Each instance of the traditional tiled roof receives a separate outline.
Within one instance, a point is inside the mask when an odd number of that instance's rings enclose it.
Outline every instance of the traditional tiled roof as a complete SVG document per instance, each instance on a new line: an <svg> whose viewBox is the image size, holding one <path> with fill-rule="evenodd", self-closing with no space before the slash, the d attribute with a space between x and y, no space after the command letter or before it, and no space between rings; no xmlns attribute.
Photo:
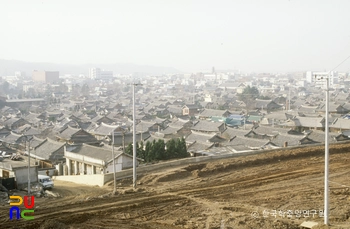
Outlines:
<svg viewBox="0 0 350 229"><path fill-rule="evenodd" d="M63 158L63 147L64 147L66 143L59 142L46 138L43 142L34 148L34 150L33 154L39 157L40 158L47 160L59 160ZM61 154L59 153L56 152L61 152Z"/></svg>
<svg viewBox="0 0 350 229"><path fill-rule="evenodd" d="M290 130L290 128L282 128L267 126L256 126L258 127L254 128L254 132L260 134L266 134L272 136L276 136L278 134L287 134Z"/></svg>
<svg viewBox="0 0 350 229"><path fill-rule="evenodd" d="M283 124L284 126L288 126L293 127L293 126L300 127L319 128L322 128L324 123L324 118L320 117L298 117L294 119L288 121Z"/></svg>
<svg viewBox="0 0 350 229"><path fill-rule="evenodd" d="M11 144L20 144L25 142L26 141L24 136L21 134L17 134L11 131L9 134L2 139L0 140L3 142L5 142Z"/></svg>
<svg viewBox="0 0 350 229"><path fill-rule="evenodd" d="M311 139L316 142L323 143L325 142L325 132L318 130L313 130L306 136L310 139ZM337 141L334 139L338 134L339 133L330 132L329 135L329 143L334 143Z"/></svg>
<svg viewBox="0 0 350 229"><path fill-rule="evenodd" d="M90 132L93 134L99 135L103 135L108 136L106 135L111 135L112 132L116 130L119 126L115 125L109 125L102 122L99 126L92 131Z"/></svg>
<svg viewBox="0 0 350 229"><path fill-rule="evenodd" d="M100 147L96 147L88 145L82 144L84 145L71 146L72 149L67 149L67 151L79 154L93 158L99 159L105 161L110 161L108 160L112 159L111 150L108 150Z"/></svg>
<svg viewBox="0 0 350 229"><path fill-rule="evenodd" d="M30 144L31 148L35 148L36 147L44 141L46 140L44 139L42 139L35 136L34 135L30 142Z"/></svg>
<svg viewBox="0 0 350 229"><path fill-rule="evenodd" d="M198 115L201 117L211 117L215 116L220 117L227 117L230 113L230 112L226 110L221 110L209 109L205 109Z"/></svg>
<svg viewBox="0 0 350 229"><path fill-rule="evenodd" d="M147 131L151 128L157 125L157 126L159 125L155 122L153 121L147 122L149 121L143 121L143 120L139 122L136 126L136 132L142 132Z"/></svg>
<svg viewBox="0 0 350 229"><path fill-rule="evenodd" d="M269 140L264 140L252 138L238 136L229 141L221 143L222 145L229 146L235 146L242 145L248 148L253 149L262 149L265 145L269 143Z"/></svg>
<svg viewBox="0 0 350 229"><path fill-rule="evenodd" d="M350 129L350 119L337 118L328 126L331 128L335 128L339 129L348 130Z"/></svg>
<svg viewBox="0 0 350 229"><path fill-rule="evenodd" d="M216 122L211 122L204 120L200 120L202 121L198 121L192 128L191 126L191 130L197 131L208 132L220 132L219 128L224 125L224 123Z"/></svg>
<svg viewBox="0 0 350 229"><path fill-rule="evenodd" d="M37 117L41 114L33 113L30 112L27 116L24 117L24 119L30 123L33 123L34 124L41 121L42 120Z"/></svg>
<svg viewBox="0 0 350 229"><path fill-rule="evenodd" d="M223 136L227 136L230 140L231 139L235 137L238 136L245 137L243 136L250 132L252 127L254 126L251 125L248 126L248 125L247 124L246 129L231 128L227 128L222 134Z"/></svg>
<svg viewBox="0 0 350 229"><path fill-rule="evenodd" d="M60 138L68 140L71 139L72 135L73 135L79 131L81 130L76 128L70 127L69 125L65 127L59 131L58 136Z"/></svg>
<svg viewBox="0 0 350 229"><path fill-rule="evenodd" d="M40 135L41 133L42 132L38 129L33 127L28 127L30 128L26 128L23 133L23 134L27 136L31 136Z"/></svg>

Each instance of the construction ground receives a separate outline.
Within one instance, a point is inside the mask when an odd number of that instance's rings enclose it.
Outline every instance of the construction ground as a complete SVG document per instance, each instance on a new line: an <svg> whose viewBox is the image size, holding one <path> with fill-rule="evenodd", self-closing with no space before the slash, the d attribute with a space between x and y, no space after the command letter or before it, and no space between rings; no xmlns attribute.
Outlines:
<svg viewBox="0 0 350 229"><path fill-rule="evenodd" d="M9 220L9 204L0 206L0 228L85 228L119 228L124 229L139 228L160 229L183 228L206 228L259 229L284 228L289 229L300 228L300 224L306 221L312 221L320 224L314 228L350 228L350 143L330 146L330 168L329 172L330 196L330 215L329 219L331 226L323 226L324 186L324 150L322 146L271 151L262 154L215 160L153 171L139 176L137 188L133 190L131 178L117 180L117 193L112 196L113 186L113 181L102 187L81 185L57 180L52 191L60 197L35 198L34 220Z"/></svg>

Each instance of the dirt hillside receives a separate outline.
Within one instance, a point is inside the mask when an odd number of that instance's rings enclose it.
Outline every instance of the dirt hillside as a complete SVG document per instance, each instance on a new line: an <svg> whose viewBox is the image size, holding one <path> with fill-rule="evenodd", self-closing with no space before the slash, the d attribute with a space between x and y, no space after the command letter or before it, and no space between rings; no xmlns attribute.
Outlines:
<svg viewBox="0 0 350 229"><path fill-rule="evenodd" d="M0 222L1 228L119 228L127 229L132 228L168 229L173 228L232 228L237 229L276 228L297 229L303 221L311 221L323 223L324 165L324 147L312 147L289 150L279 150L258 155L246 156L190 165L158 171L140 176L137 190L132 189L130 179L118 181L118 194L111 196L112 184L101 188L56 181L54 191L61 195L56 198L36 198L35 219L31 221L19 220L8 220L9 204L0 207L1 218ZM332 146L330 150L330 216L331 228L350 228L350 144ZM323 226L317 228L327 228Z"/></svg>

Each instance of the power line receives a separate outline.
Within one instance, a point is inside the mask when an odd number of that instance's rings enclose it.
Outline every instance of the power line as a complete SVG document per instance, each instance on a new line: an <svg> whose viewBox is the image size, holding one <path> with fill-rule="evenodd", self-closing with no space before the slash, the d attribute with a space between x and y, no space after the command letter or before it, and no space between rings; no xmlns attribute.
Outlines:
<svg viewBox="0 0 350 229"><path fill-rule="evenodd" d="M350 56L349 56L339 64L334 68L329 72L332 72L333 71L341 65L348 59L350 58Z"/></svg>

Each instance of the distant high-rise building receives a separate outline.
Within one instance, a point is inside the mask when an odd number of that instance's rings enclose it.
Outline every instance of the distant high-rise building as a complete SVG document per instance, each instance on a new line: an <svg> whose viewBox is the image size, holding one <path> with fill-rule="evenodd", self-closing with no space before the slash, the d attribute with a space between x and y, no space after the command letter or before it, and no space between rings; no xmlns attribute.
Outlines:
<svg viewBox="0 0 350 229"><path fill-rule="evenodd" d="M38 82L52 83L56 83L59 82L59 72L57 71L40 71L34 70L32 76L33 81Z"/></svg>
<svg viewBox="0 0 350 229"><path fill-rule="evenodd" d="M21 78L25 78L26 76L25 72L17 71L16 70L15 75L16 77Z"/></svg>
<svg viewBox="0 0 350 229"><path fill-rule="evenodd" d="M100 78L101 73L101 69L99 68L90 68L89 71L89 77L92 79L96 79Z"/></svg>
<svg viewBox="0 0 350 229"><path fill-rule="evenodd" d="M113 78L113 71L108 71L102 70L99 68L90 68L89 71L89 77L92 79L106 79Z"/></svg>
<svg viewBox="0 0 350 229"><path fill-rule="evenodd" d="M326 82L325 79L328 78L329 82L329 86L333 86L333 85L338 83L338 73L336 72L315 72L310 71L306 72L306 81L310 83L315 83L315 86L324 88L326 84L324 83Z"/></svg>

